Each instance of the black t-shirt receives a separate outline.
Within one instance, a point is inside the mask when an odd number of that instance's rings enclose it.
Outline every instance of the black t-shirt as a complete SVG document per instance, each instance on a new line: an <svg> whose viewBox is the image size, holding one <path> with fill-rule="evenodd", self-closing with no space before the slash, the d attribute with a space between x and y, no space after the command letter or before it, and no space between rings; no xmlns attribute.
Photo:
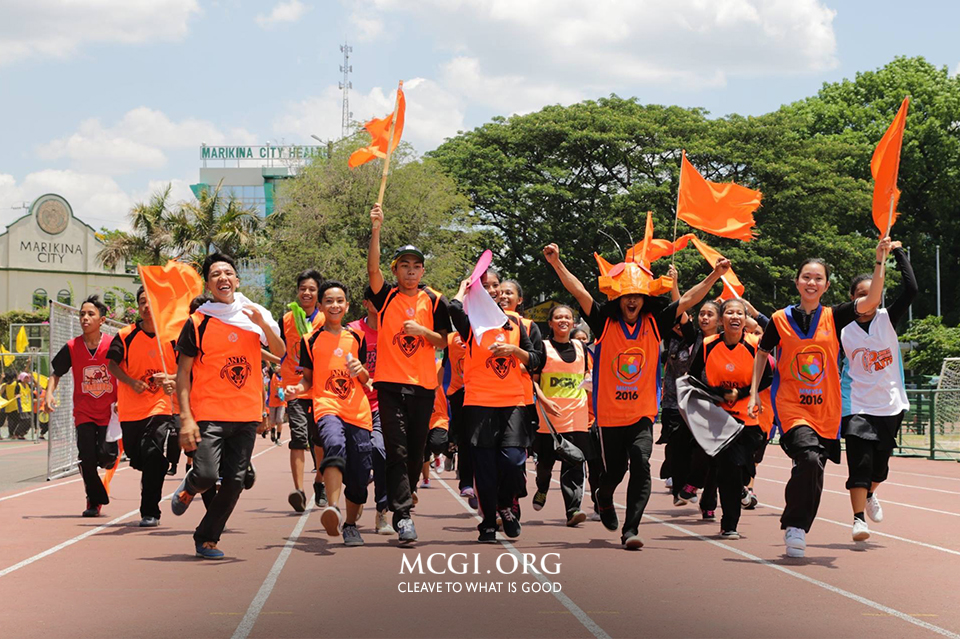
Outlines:
<svg viewBox="0 0 960 639"><path fill-rule="evenodd" d="M670 331L678 320L677 314L678 302L670 302L662 297L645 297L639 316L641 320L645 314L652 314L656 323L661 339ZM589 314L585 318L587 323L598 340L603 333L608 319L617 320L622 318L619 300L615 299L602 305L595 300Z"/></svg>
<svg viewBox="0 0 960 639"><path fill-rule="evenodd" d="M832 309L835 327L835 336L839 343L841 330L856 320L857 315L854 301L849 301L831 307ZM780 342L780 335L775 323L771 321L765 329L759 345L760 349L766 352L772 352ZM803 312L798 306L790 307L791 316L796 323L804 333L809 332L811 322L816 312L808 314Z"/></svg>
<svg viewBox="0 0 960 639"><path fill-rule="evenodd" d="M573 363L576 359L576 348L572 339L565 342L558 342L551 338L550 343L562 361L568 364ZM584 372L589 368L589 355L585 344L583 344L584 356ZM547 357L544 344L542 352L543 361L545 366Z"/></svg>

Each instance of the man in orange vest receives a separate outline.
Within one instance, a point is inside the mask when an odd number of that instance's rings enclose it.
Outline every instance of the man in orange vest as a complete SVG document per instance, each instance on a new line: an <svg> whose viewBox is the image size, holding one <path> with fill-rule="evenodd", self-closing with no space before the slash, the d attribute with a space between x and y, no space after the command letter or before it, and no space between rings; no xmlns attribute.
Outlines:
<svg viewBox="0 0 960 639"><path fill-rule="evenodd" d="M175 515L183 514L196 494L208 491L222 477L221 486L194 533L196 555L204 559L221 559L225 554L216 547L243 488L257 433L269 427L262 419L263 407L262 378L260 374L261 344L279 358L286 350L279 334L279 327L267 309L251 302L236 290L239 284L235 263L229 256L213 253L203 263L203 277L214 300L200 306L183 327L177 346L180 355L176 382L181 411L180 443L186 453L195 451L192 468L172 497L172 509Z"/></svg>

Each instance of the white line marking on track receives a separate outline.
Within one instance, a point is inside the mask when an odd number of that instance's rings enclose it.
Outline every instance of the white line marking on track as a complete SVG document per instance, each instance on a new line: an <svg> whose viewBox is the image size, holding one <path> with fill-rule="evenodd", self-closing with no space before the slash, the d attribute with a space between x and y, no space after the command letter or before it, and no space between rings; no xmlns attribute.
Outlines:
<svg viewBox="0 0 960 639"><path fill-rule="evenodd" d="M246 639L252 631L259 615L271 594L286 563L306 524L314 504L312 500L308 504L307 508L301 516L291 534L246 612L244 616L233 635L231 639Z"/></svg>
<svg viewBox="0 0 960 639"><path fill-rule="evenodd" d="M97 527L59 544L51 548L0 571L0 578L4 577L18 570L68 547L119 523L135 515L139 514L139 508ZM270 447L252 456L251 460L269 451L280 447ZM173 496L172 492L161 498L161 503Z"/></svg>
<svg viewBox="0 0 960 639"><path fill-rule="evenodd" d="M554 597L597 639L612 639L609 635L583 610L565 594L561 592L553 592ZM468 504L461 498L459 494L450 487L444 479L437 477L437 481L460 503L467 512L474 516L478 521L483 521ZM518 550L498 533L498 541L513 555L522 562L524 558ZM550 581L533 567L533 574L540 582L545 584ZM235 634L234 639L238 639Z"/></svg>
<svg viewBox="0 0 960 639"><path fill-rule="evenodd" d="M888 480L881 483L883 485L903 487L912 489L928 491L954 495L960 495L960 491L942 489L897 483ZM780 470L790 471L792 467L785 467L767 463L766 462L761 465L765 468L774 468ZM835 473L825 473L825 476L847 479L846 475ZM892 473L895 471L889 471Z"/></svg>
<svg viewBox="0 0 960 639"><path fill-rule="evenodd" d="M33 493L81 481L81 478L76 478L65 481L53 483L43 486L31 489L11 495L0 497L0 502ZM116 471L118 473L129 469L131 466L127 466L120 468Z"/></svg>

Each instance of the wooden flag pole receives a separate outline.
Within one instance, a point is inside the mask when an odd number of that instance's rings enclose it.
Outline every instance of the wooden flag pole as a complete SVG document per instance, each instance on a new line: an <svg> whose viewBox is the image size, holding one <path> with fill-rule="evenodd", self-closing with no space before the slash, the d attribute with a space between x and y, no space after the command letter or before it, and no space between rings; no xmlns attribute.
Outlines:
<svg viewBox="0 0 960 639"><path fill-rule="evenodd" d="M682 186L683 159L685 156L685 149L682 153L680 172L678 176L678 182L677 203L675 209L675 218L673 240L673 244L671 248L671 266L675 268L675 261L676 245L678 230L680 193Z"/></svg>
<svg viewBox="0 0 960 639"><path fill-rule="evenodd" d="M377 206L382 206L387 180L392 152L394 146L393 141L395 126L398 114L400 94L403 84L402 79L399 83L395 103L395 107L391 119L391 123L389 128L387 149L385 157L377 202Z"/></svg>

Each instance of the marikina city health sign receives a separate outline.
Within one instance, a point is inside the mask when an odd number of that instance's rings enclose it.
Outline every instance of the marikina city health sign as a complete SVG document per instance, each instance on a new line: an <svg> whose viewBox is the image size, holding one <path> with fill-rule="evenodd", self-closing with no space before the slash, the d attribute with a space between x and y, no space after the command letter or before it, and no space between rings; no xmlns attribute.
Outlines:
<svg viewBox="0 0 960 639"><path fill-rule="evenodd" d="M323 146L211 146L202 145L200 151L202 160L304 160L316 157L325 157L327 148Z"/></svg>

